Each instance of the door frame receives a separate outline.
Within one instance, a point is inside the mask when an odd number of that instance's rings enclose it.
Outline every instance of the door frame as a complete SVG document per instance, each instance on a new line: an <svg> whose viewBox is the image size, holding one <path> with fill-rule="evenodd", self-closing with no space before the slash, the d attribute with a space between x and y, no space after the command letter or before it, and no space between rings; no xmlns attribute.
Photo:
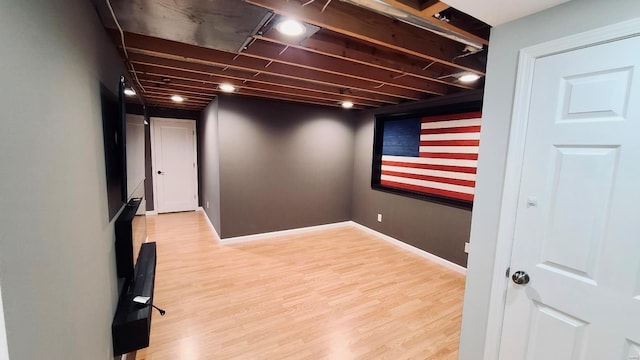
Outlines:
<svg viewBox="0 0 640 360"><path fill-rule="evenodd" d="M196 124L196 120L190 119L167 118L157 117L149 117L150 127L151 164L151 170L153 185L154 213L159 214L158 209L158 184L156 170L156 148L155 139L156 123L159 121L176 122L187 122L191 124L194 132L194 139L193 143L194 159L195 164L194 169L194 182L196 199L195 200L195 209L197 210L199 203L199 192L198 173L199 169L198 162Z"/></svg>
<svg viewBox="0 0 640 360"><path fill-rule="evenodd" d="M587 47L615 41L640 35L640 17L582 33L561 38L529 47L520 50L517 70L507 154L506 166L500 211L495 256L490 293L490 298L483 359L498 359L502 332L503 318L506 307L506 294L509 278L505 274L510 265L514 242L516 214L520 189L520 184L529 116L531 94L536 60L545 57Z"/></svg>

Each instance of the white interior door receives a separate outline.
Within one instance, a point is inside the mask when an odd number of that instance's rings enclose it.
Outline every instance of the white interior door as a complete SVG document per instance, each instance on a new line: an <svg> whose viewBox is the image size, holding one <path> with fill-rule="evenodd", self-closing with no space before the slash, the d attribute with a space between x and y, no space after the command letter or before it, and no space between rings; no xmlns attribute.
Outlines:
<svg viewBox="0 0 640 360"><path fill-rule="evenodd" d="M510 284L507 294L499 358L507 360L522 359L550 360L561 359L640 359L640 192L638 184L640 177L640 36L536 59L529 117L517 210L511 272L525 271L531 280L525 285Z"/></svg>
<svg viewBox="0 0 640 360"><path fill-rule="evenodd" d="M191 211L196 209L198 201L197 196L197 177L196 154L195 121L189 120L182 120L151 118L153 134L152 150L154 186L155 190L156 208L159 213L186 211Z"/></svg>

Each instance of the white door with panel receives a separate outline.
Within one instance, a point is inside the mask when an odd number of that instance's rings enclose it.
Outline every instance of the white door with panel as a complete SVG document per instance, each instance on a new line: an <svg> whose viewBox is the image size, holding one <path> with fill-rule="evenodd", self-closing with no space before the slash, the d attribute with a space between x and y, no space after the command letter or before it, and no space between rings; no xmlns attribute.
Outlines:
<svg viewBox="0 0 640 360"><path fill-rule="evenodd" d="M195 121L189 120L183 120L151 118L152 130L152 152L154 185L157 210L160 213L187 211L195 210L198 204L197 191L197 179Z"/></svg>
<svg viewBox="0 0 640 360"><path fill-rule="evenodd" d="M510 275L512 279L508 287L499 358L506 360L526 359L545 360L580 359L640 359L640 186L640 37L633 37L536 59L534 67L529 116L517 209Z"/></svg>

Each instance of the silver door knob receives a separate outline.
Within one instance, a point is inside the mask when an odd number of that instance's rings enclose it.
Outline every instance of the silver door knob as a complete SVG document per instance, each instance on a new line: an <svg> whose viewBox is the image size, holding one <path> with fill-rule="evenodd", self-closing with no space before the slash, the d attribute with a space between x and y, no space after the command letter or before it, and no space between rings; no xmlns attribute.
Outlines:
<svg viewBox="0 0 640 360"><path fill-rule="evenodd" d="M512 275L512 279L515 284L522 285L529 283L530 279L529 275L526 272L522 271L517 271Z"/></svg>

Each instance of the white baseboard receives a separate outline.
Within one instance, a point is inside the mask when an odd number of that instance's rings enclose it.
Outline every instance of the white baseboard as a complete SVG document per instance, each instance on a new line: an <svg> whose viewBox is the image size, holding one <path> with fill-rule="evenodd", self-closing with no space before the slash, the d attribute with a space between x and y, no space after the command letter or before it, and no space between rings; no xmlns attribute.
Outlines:
<svg viewBox="0 0 640 360"><path fill-rule="evenodd" d="M357 228L373 235L389 243L428 260L435 262L461 274L466 275L466 268L423 250L367 227L356 222L350 221L320 225L265 233L221 239L205 212L205 217L209 225L217 240L222 244L226 245L243 242L263 240L279 236L299 234L315 231L350 226ZM197 211L204 211L201 207Z"/></svg>
<svg viewBox="0 0 640 360"><path fill-rule="evenodd" d="M220 242L225 245L230 244L242 242L262 240L271 238L279 236L299 234L320 230L323 230L341 227L349 226L351 222L349 220L344 222L334 223L300 228L278 231L257 234L244 236L233 237L229 238L221 239Z"/></svg>
<svg viewBox="0 0 640 360"><path fill-rule="evenodd" d="M423 250L384 234L360 224L355 222L351 222L353 226L378 237L390 243L424 258L435 262L461 274L466 275L467 269L459 265Z"/></svg>
<svg viewBox="0 0 640 360"><path fill-rule="evenodd" d="M151 211L147 211L146 210L145 215L158 215L158 211L156 210L152 210Z"/></svg>
<svg viewBox="0 0 640 360"><path fill-rule="evenodd" d="M215 237L216 241L220 242L222 240L221 239L217 231L211 222L208 216L202 207L198 207L195 211L202 212L208 224L210 229L213 233Z"/></svg>

